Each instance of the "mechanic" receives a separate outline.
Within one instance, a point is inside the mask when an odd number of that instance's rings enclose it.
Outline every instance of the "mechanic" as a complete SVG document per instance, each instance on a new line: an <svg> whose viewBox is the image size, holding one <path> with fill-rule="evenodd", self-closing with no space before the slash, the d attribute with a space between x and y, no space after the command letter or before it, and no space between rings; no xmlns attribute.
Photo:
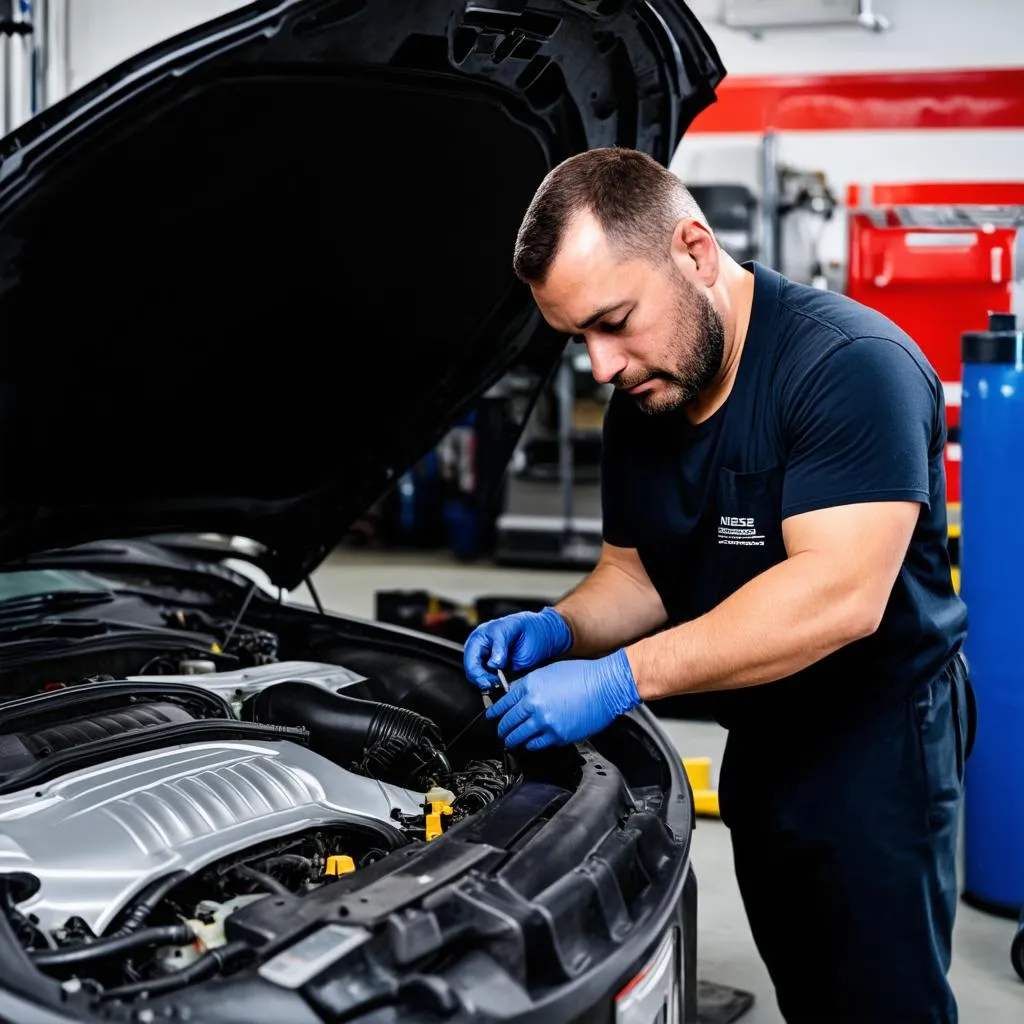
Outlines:
<svg viewBox="0 0 1024 1024"><path fill-rule="evenodd" d="M596 381L614 385L603 428L602 486L603 547L597 566L565 600L540 612L510 615L478 626L465 645L466 676L483 689L495 686L497 667L520 675L488 712L508 747L540 748L589 738L638 704L669 696L708 692L728 736L719 785L721 817L730 830L736 874L752 931L787 1022L955 1023L957 1007L947 979L957 892L956 851L969 699L963 655L967 611L954 590L948 557L944 467L945 415L942 385L915 342L885 317L845 297L796 283L757 263L740 265L722 251L694 199L675 175L642 153L614 148L589 151L557 166L539 186L520 228L513 265L550 326L585 343Z"/></svg>

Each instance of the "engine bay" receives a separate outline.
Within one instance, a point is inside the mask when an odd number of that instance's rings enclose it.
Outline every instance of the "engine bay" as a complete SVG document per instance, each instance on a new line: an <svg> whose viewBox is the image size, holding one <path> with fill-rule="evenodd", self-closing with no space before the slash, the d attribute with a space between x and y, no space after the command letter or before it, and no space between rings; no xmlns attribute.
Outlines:
<svg viewBox="0 0 1024 1024"><path fill-rule="evenodd" d="M296 897L340 883L405 846L428 843L509 791L517 780L507 760L470 757L453 762L439 725L412 707L366 698L367 676L342 665L312 661L276 661L277 637L251 628L241 633L245 645L227 654L214 637L207 657L190 648L147 657L138 674L117 678L105 673L71 683L57 682L0 704L0 898L7 921L34 965L51 977L87 987L101 1000L127 1000L172 991L252 956L252 944L230 939L224 924L238 911L267 898Z"/></svg>
<svg viewBox="0 0 1024 1024"><path fill-rule="evenodd" d="M398 1017L429 1004L444 1019L459 1006L488 1007L495 1018L508 1012L510 990L521 1001L541 999L629 941L660 900L676 900L688 852L692 817L681 770L672 768L672 752L656 733L626 718L597 742L508 754L463 669L461 648L433 636L284 603L205 562L199 566L142 542L114 542L81 555L101 570L62 572L58 591L48 578L9 579L0 632L0 945L14 987L80 1021L204 1020L215 1003L222 1020L322 1024L389 1006Z"/></svg>

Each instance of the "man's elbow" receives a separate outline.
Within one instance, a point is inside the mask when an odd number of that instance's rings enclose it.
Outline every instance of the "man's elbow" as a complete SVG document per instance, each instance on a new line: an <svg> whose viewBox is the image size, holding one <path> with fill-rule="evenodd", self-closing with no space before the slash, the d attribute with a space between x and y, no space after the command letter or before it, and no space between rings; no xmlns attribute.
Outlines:
<svg viewBox="0 0 1024 1024"><path fill-rule="evenodd" d="M843 617L844 643L851 643L873 635L880 628L888 603L888 593L880 594L877 587L864 586L854 587L845 605Z"/></svg>

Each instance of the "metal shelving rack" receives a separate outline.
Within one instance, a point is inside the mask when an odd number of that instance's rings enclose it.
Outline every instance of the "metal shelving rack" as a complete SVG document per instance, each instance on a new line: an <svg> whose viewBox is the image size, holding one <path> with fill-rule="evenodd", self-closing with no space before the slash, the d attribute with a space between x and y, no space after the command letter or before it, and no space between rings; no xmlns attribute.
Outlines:
<svg viewBox="0 0 1024 1024"><path fill-rule="evenodd" d="M581 355L568 345L563 353L555 378L555 392L558 415L558 465L557 482L560 510L557 514L505 511L497 520L496 560L501 564L585 569L593 567L600 553L602 534L600 517L579 515L576 506L576 463L574 445L577 438L574 421L576 363Z"/></svg>

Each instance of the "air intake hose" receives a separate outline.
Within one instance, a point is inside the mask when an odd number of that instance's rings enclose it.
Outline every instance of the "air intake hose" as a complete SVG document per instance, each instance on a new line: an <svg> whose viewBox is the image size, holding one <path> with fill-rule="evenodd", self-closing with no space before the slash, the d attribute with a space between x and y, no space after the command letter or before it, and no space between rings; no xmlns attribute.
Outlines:
<svg viewBox="0 0 1024 1024"><path fill-rule="evenodd" d="M271 685L244 703L241 714L243 718L268 724L302 726L309 731L309 746L317 753L345 767L397 785L420 787L420 780L440 770L448 771L440 730L433 721L409 709L334 693L309 683L290 681Z"/></svg>

